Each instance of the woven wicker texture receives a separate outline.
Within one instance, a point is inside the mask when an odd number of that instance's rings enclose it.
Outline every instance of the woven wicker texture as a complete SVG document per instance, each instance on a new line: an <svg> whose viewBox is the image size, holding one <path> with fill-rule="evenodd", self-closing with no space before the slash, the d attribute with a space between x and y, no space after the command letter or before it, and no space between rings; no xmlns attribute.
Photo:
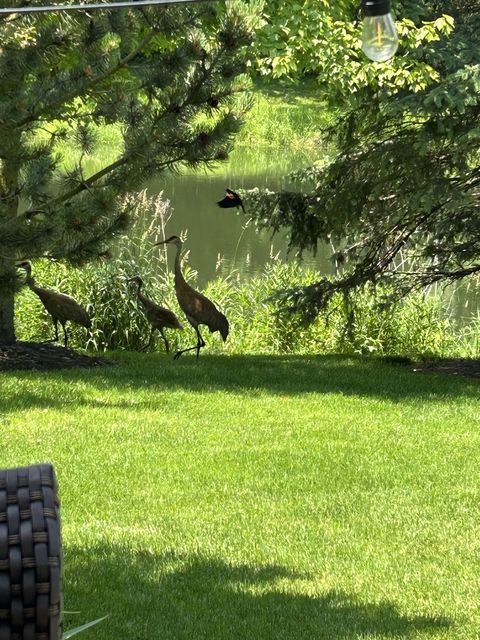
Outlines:
<svg viewBox="0 0 480 640"><path fill-rule="evenodd" d="M0 640L60 640L62 633L61 615L62 609L62 567L59 508L55 475L51 465L36 465L23 468L0 470Z"/></svg>

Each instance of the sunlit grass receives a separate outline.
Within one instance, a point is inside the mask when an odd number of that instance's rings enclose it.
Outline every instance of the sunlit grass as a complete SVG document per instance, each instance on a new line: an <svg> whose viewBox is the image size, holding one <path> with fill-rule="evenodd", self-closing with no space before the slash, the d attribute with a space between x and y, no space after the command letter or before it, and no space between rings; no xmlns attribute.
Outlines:
<svg viewBox="0 0 480 640"><path fill-rule="evenodd" d="M257 84L254 94L254 104L246 118L244 127L236 140L236 147L246 146L257 149L288 148L293 152L316 153L316 159L321 159L329 150L322 141L321 131L332 120L333 114L332 109L322 100L319 88L314 82L304 82L301 86L285 85L273 82L269 83Z"/></svg>
<svg viewBox="0 0 480 640"><path fill-rule="evenodd" d="M116 354L117 367L46 374L24 373L0 374L1 468L48 460L55 465L61 490L66 572L66 608L82 611L69 622L73 626L109 613L111 618L83 636L100 639L243 640L441 638L471 640L479 630L478 590L480 440L479 383L465 379L413 373L404 367L339 357L243 357L185 356L176 363L160 354Z"/></svg>

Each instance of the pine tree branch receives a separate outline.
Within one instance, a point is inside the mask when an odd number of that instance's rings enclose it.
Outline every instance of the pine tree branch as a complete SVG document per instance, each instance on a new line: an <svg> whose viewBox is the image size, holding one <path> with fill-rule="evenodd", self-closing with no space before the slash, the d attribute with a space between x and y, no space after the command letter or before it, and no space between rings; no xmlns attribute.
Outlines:
<svg viewBox="0 0 480 640"><path fill-rule="evenodd" d="M133 160L133 155L129 156L124 156L116 161L105 167L73 189L49 201L48 208L65 202L92 186L96 182L120 167L125 165ZM0 234L2 230L2 226L6 229L12 221L17 225L27 221L38 215L47 213L47 209L34 208L36 209L29 209L13 218L5 225L0 226ZM185 154L176 158L167 161L159 165L159 169L163 169L180 162L186 159Z"/></svg>
<svg viewBox="0 0 480 640"><path fill-rule="evenodd" d="M475 264L467 268L460 268L453 271L436 269L435 271L404 271L396 275L402 276L419 278L422 286L425 284L432 284L438 281L447 279L452 280L457 280L480 272L480 264Z"/></svg>
<svg viewBox="0 0 480 640"><path fill-rule="evenodd" d="M421 226L426 224L449 200L436 205L426 212L412 216L409 220L398 223L384 232L376 241L361 261L355 267L352 272L333 280L324 278L311 285L289 289L280 293L279 298L287 301L286 311L292 312L301 310L307 323L312 321L321 309L325 308L335 293L347 293L370 282L373 283L387 273L391 274L388 270L396 257L411 237ZM460 270L456 272L451 272L451 277L461 278L480 270L480 266L476 266L472 272L465 270L462 276ZM432 283L442 278L439 276L431 281ZM389 241L392 234L396 236ZM412 288L421 284L415 283Z"/></svg>
<svg viewBox="0 0 480 640"><path fill-rule="evenodd" d="M65 193L50 200L46 209L40 208L29 209L15 217L15 225L24 222L38 215L45 214L55 206L64 203L80 193L88 189L104 177L110 174L121 167L131 162L135 157L134 153L129 155L125 155L103 168L95 174L82 181L74 188ZM202 66L201 73L189 87L183 106L189 103L196 92L213 72L219 62L221 56L218 53L213 59L208 67ZM156 31L152 30L143 40L135 50L118 63L115 68L96 78L90 85L97 83L113 74L119 69L127 64L131 59L137 55L149 40L155 35ZM187 155L183 153L175 158L158 165L158 169L161 170L187 159ZM157 122L170 113L168 107L156 117ZM26 118L23 122L27 122Z"/></svg>
<svg viewBox="0 0 480 640"><path fill-rule="evenodd" d="M159 31L159 30L152 29L139 44L136 48L121 60L113 67L102 74L97 76L90 81L87 87L83 86L81 89L77 89L66 95L62 95L47 105L36 113L30 115L22 120L13 123L10 121L0 121L0 128L6 128L9 130L21 128L31 123L39 120L44 114L48 113L55 107L64 104L81 95L87 95L90 90L95 86L113 75L123 68L142 51L142 50Z"/></svg>
<svg viewBox="0 0 480 640"><path fill-rule="evenodd" d="M131 154L125 155L103 168L95 174L83 181L76 187L65 193L50 200L49 207L65 202L94 185L100 179L132 161L135 155ZM207 71L204 67L202 70L201 79L191 85L183 105L187 105L198 88L212 73L218 61L216 57ZM158 166L159 170L179 163L187 157L184 153L178 157L167 161ZM29 219L34 216L45 212L43 209L32 209L26 211L16 218L17 223L22 215L25 219ZM169 113L169 109L167 108L155 118L158 122Z"/></svg>

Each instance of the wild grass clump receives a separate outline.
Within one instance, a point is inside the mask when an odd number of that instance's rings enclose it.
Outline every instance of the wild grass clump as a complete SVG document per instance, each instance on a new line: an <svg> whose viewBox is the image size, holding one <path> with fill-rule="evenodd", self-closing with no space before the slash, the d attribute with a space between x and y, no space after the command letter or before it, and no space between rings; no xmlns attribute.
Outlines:
<svg viewBox="0 0 480 640"><path fill-rule="evenodd" d="M265 267L264 273L246 282L218 280L209 284L206 295L222 301L231 325L231 333L226 349L229 353L301 354L332 353L411 357L436 356L480 357L480 318L474 319L462 329L458 328L453 318L443 315L443 304L440 295L412 295L386 310L381 308L379 303L384 293L380 288L367 287L352 296L348 305L342 295L336 296L324 313L320 314L312 325L305 326L299 314L286 315L279 314L280 308L272 299L276 291L295 286L299 283L312 284L319 276L314 269L304 269L297 264L286 264L279 261Z"/></svg>
<svg viewBox="0 0 480 640"><path fill-rule="evenodd" d="M286 263L276 258L269 263L261 274L246 280L232 274L212 281L203 290L229 318L231 334L224 345L218 334L210 336L206 327L204 333L210 353L247 354L324 354L332 353L419 357L426 356L480 357L480 317L475 318L463 328L458 328L454 319L444 312L444 302L440 295L412 295L387 310L380 310L379 297L386 292L376 288L365 288L352 296L348 305L342 296L335 297L327 309L310 326L305 326L299 314L284 315L280 313L279 303L274 301L274 294L280 290L317 281L318 273L297 263ZM144 294L174 311L184 320L175 297L172 273L168 266L166 248L155 247L154 243L165 237L165 226L170 214L169 204L160 197L148 198L144 192L135 196L132 230L118 240L114 254L110 259L78 269L47 261L37 261L33 267L38 284L70 294L87 307L92 317L93 325L89 336L82 327L70 327L71 346L96 351L117 349L138 350L144 348L150 334L150 326L137 302L135 288L126 281L137 274L144 280ZM46 340L52 337L52 323L35 294L25 288L17 299L17 336L23 340ZM169 331L173 348L195 344L196 337L185 321L186 331ZM183 271L187 281L197 288L197 274L188 267L188 251L183 257ZM152 350L163 349L163 342L157 339L152 345Z"/></svg>
<svg viewBox="0 0 480 640"><path fill-rule="evenodd" d="M254 92L254 99L253 106L247 115L245 125L236 139L235 145L256 148L287 147L293 151L304 150L317 150L322 138L321 132L333 118L332 110L322 102L317 85L308 86L301 90L297 87L274 83L270 85L258 84Z"/></svg>

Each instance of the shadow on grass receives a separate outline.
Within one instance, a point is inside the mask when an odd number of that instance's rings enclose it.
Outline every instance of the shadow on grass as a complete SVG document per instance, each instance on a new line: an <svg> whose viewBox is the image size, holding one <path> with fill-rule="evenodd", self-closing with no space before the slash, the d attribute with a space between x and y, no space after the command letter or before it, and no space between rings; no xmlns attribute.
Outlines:
<svg viewBox="0 0 480 640"><path fill-rule="evenodd" d="M99 547L89 550L68 547L66 553L66 608L80 609L84 620L91 619L108 613L111 618L96 629L96 637L109 639L164 640L344 640L373 637L408 638L420 632L430 635L448 628L452 624L445 617L403 616L393 602L368 603L344 593L329 592L319 596L310 596L300 593L295 581L310 576L300 576L281 566L265 566L233 565L217 558L170 555L159 556L152 553L135 553L109 547Z"/></svg>
<svg viewBox="0 0 480 640"><path fill-rule="evenodd" d="M478 380L415 372L409 366L385 363L380 360L340 356L201 356L199 360L188 356L176 361L162 354L141 354L124 352L113 355L118 366L92 369L73 369L47 373L17 373L18 386L7 395L0 393L0 416L6 412L32 408L65 408L72 406L99 408L131 408L145 404L141 401L135 402L135 391L151 390L155 394L177 389L198 393L222 391L253 397L264 392L274 395L296 396L310 393L325 394L332 393L347 396L361 396L399 401L418 398L424 401L462 397L478 399L480 385ZM91 398L92 392L109 390L129 393L130 400L112 399L103 400ZM57 394L45 381L67 385L69 392ZM87 390L75 387L75 383L87 384Z"/></svg>

